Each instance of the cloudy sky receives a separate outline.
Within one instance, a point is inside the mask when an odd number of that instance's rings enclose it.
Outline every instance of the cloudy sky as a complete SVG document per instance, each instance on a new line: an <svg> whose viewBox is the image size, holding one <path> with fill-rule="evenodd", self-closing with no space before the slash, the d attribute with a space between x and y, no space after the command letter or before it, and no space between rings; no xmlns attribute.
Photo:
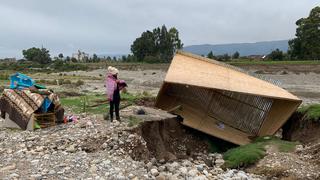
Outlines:
<svg viewBox="0 0 320 180"><path fill-rule="evenodd" d="M48 48L53 56L61 52L69 56L79 48L89 53L108 54L129 53L131 44L143 31L157 27L164 24L168 27L174 26L179 30L182 41L185 45L250 42L291 39L295 33L295 20L307 16L310 10L319 4L319 0L182 0L163 0L159 1L151 0L53 0L0 0L0 58L7 57L16 57L20 58L22 49L33 47L43 47Z"/></svg>

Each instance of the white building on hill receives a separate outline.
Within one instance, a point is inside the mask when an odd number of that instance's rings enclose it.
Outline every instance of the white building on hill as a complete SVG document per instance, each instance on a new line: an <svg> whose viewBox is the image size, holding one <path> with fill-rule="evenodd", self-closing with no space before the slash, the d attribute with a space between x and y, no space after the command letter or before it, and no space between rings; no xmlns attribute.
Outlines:
<svg viewBox="0 0 320 180"><path fill-rule="evenodd" d="M86 53L79 50L78 51L77 53L73 53L72 56L73 58L77 59L78 62L86 62L89 58L89 54Z"/></svg>

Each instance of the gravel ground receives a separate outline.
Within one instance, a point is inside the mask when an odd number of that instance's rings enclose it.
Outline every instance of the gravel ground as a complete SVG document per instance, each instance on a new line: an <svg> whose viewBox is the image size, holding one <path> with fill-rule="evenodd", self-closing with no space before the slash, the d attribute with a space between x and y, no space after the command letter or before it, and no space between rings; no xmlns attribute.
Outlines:
<svg viewBox="0 0 320 180"><path fill-rule="evenodd" d="M200 153L194 158L181 159L167 162L153 158L139 161L133 160L132 156L137 154L137 150L142 155L147 153L146 143L143 138L136 134L130 132L126 122L121 122L115 121L111 123L104 121L94 119L94 117L82 117L78 123L70 123L32 132L6 129L1 129L0 134L0 179L160 179L262 179L264 177L246 173L238 170L228 170L224 171L220 167L224 162L221 154L210 154Z"/></svg>

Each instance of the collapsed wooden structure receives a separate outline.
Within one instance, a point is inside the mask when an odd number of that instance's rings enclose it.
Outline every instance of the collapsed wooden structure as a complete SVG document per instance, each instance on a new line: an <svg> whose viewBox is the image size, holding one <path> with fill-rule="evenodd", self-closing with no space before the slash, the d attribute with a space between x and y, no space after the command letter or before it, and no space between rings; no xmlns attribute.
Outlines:
<svg viewBox="0 0 320 180"><path fill-rule="evenodd" d="M272 135L282 126L301 103L301 100L287 91L273 84L252 76L229 65L210 59L184 52L179 51L174 57L172 61L163 84L156 99L156 107L172 112L183 117L183 124L190 127L211 135L233 143L241 145L249 143L253 137L268 135Z"/></svg>

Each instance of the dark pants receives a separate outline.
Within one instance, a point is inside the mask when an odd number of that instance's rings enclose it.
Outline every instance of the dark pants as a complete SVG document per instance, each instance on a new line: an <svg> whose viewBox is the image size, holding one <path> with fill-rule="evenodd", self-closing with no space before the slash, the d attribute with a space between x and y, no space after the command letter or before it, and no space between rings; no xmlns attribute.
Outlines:
<svg viewBox="0 0 320 180"><path fill-rule="evenodd" d="M110 101L110 111L109 109L110 116L110 120L113 121L113 113L115 109L116 119L119 120L120 120L119 111L120 99L115 99L112 101Z"/></svg>

